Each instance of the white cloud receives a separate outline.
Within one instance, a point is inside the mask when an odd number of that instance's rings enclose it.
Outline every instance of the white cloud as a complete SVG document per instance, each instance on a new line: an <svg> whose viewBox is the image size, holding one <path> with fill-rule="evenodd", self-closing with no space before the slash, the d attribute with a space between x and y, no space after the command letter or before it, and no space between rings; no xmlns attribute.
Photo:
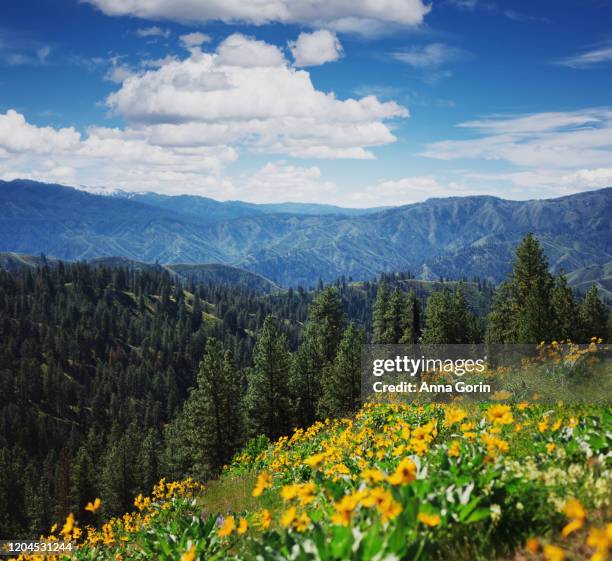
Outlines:
<svg viewBox="0 0 612 561"><path fill-rule="evenodd" d="M478 5L478 0L447 0L448 3L460 9L465 10L472 11L476 9Z"/></svg>
<svg viewBox="0 0 612 561"><path fill-rule="evenodd" d="M47 181L60 181L92 186L105 185L136 191L150 189L168 193L182 193L186 191L218 197L231 196L233 187L222 175L224 165L235 160L237 155L234 149L224 146L171 147L154 144L148 136L146 130L112 129L101 127L89 128L85 137L73 128L38 127L26 121L25 117L12 109L0 115L0 177L7 179L26 177Z"/></svg>
<svg viewBox="0 0 612 561"><path fill-rule="evenodd" d="M201 46L202 44L211 40L210 36L206 34L199 32L191 32L193 33L184 34L180 36L180 41L183 46L188 49Z"/></svg>
<svg viewBox="0 0 612 561"><path fill-rule="evenodd" d="M498 117L463 123L459 126L473 131L478 134L479 138L464 140L448 140L429 144L422 155L443 160L466 159L497 160L519 166L530 168L572 169L607 167L612 159L612 110L607 108L591 108L572 112L541 113L510 118Z"/></svg>
<svg viewBox="0 0 612 561"><path fill-rule="evenodd" d="M422 47L416 47L392 53L392 57L415 68L424 69L439 67L444 65L461 59L465 57L467 53L462 49L442 43L433 43Z"/></svg>
<svg viewBox="0 0 612 561"><path fill-rule="evenodd" d="M561 59L557 64L574 68L590 68L607 63L612 62L612 44L608 44L585 52Z"/></svg>
<svg viewBox="0 0 612 561"><path fill-rule="evenodd" d="M334 33L327 30L318 30L311 33L301 32L296 41L289 42L289 47L295 60L295 66L302 67L319 65L337 60L342 56L343 50L340 42Z"/></svg>
<svg viewBox="0 0 612 561"><path fill-rule="evenodd" d="M71 151L80 143L80 135L73 127L58 129L50 127L37 127L28 123L24 116L13 110L9 110L4 114L0 114L0 150L4 151L7 157L12 153L19 153L48 154L58 151ZM0 152L1 157L4 152Z"/></svg>
<svg viewBox="0 0 612 561"><path fill-rule="evenodd" d="M133 71L128 65L124 64L117 64L111 66L108 70L104 76L105 80L116 83L121 83L126 80L133 75Z"/></svg>
<svg viewBox="0 0 612 561"><path fill-rule="evenodd" d="M548 169L542 169L502 173L491 173L485 174L469 173L465 174L465 178L470 181L483 181L493 184L501 182L509 182L513 185L520 187L522 198L536 197L541 198L555 197L582 191L612 186L612 168L586 168L572 171Z"/></svg>
<svg viewBox="0 0 612 561"><path fill-rule="evenodd" d="M220 67L224 66L249 68L260 67L272 67L285 65L286 61L280 49L274 45L237 33L229 36L218 46L215 64Z"/></svg>
<svg viewBox="0 0 612 561"><path fill-rule="evenodd" d="M166 29L163 29L158 26L150 26L152 27L141 28L137 29L136 34L140 37L146 38L155 37L159 37L168 38L170 35L170 30Z"/></svg>
<svg viewBox="0 0 612 561"><path fill-rule="evenodd" d="M408 26L419 26L432 6L421 0L311 0L307 1L293 0L253 0L249 1L229 0L131 0L127 2L123 0L84 0L98 8L107 15L116 16L133 16L145 19L177 21L183 23L196 22L200 23L217 20L227 23L243 23L259 25L275 22L299 24L367 34L393 25Z"/></svg>
<svg viewBox="0 0 612 561"><path fill-rule="evenodd" d="M146 127L151 137L161 144L188 145L244 144L256 151L319 158L373 158L369 148L394 142L395 138L385 120L408 116L408 110L392 101L382 103L374 96L339 101L334 94L316 90L307 71L291 68L277 47L236 33L224 40L214 53L205 53L196 48L192 49L188 58L160 61L159 68L144 71L126 78L120 89L109 96L106 102L114 112L140 128Z"/></svg>
<svg viewBox="0 0 612 561"><path fill-rule="evenodd" d="M317 167L305 167L292 165L284 161L268 163L251 175L244 178L244 189L240 194L242 200L271 203L276 202L306 202L321 201L333 199L336 193L336 183L321 179L321 170Z"/></svg>
<svg viewBox="0 0 612 561"><path fill-rule="evenodd" d="M420 202L431 198L442 197L490 194L490 189L467 186L453 181L449 181L429 175L411 176L398 179L381 181L368 187L364 190L350 194L347 198L345 204L358 207L385 206L396 206Z"/></svg>
<svg viewBox="0 0 612 561"><path fill-rule="evenodd" d="M51 52L51 47L47 45L40 48L36 50L36 55L39 63L44 64L47 60Z"/></svg>

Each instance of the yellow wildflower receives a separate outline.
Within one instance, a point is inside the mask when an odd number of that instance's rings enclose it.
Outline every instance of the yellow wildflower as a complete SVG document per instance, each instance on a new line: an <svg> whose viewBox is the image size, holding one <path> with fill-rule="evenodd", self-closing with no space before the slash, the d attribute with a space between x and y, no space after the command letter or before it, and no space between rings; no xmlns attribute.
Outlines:
<svg viewBox="0 0 612 561"><path fill-rule="evenodd" d="M581 503L576 499L571 499L566 502L563 511L567 518L571 519L575 519L584 520L586 517L586 512L583 507Z"/></svg>
<svg viewBox="0 0 612 561"><path fill-rule="evenodd" d="M271 512L267 509L265 509L261 511L257 517L258 521L260 527L265 530L269 528L271 524L272 520Z"/></svg>
<svg viewBox="0 0 612 561"><path fill-rule="evenodd" d="M448 456L451 457L459 457L460 455L460 443L457 441L453 441L449 447L448 450Z"/></svg>
<svg viewBox="0 0 612 561"><path fill-rule="evenodd" d="M441 521L440 515L435 514L429 514L420 512L418 515L418 520L424 524L430 527L434 527L439 525Z"/></svg>
<svg viewBox="0 0 612 561"><path fill-rule="evenodd" d="M297 510L295 507L291 507L285 511L282 516L280 521L282 526L287 528L292 526L297 517Z"/></svg>
<svg viewBox="0 0 612 561"><path fill-rule="evenodd" d="M341 500L334 505L335 511L331 519L333 523L338 525L349 526L355 509L357 508L360 497L356 495L345 495Z"/></svg>
<svg viewBox="0 0 612 561"><path fill-rule="evenodd" d="M380 470L368 468L361 472L361 476L364 481L371 485L381 482L384 478L384 474Z"/></svg>
<svg viewBox="0 0 612 561"><path fill-rule="evenodd" d="M513 423L513 416L511 411L511 407L507 405L498 404L493 406L487 411L486 415L490 422L500 425L507 425Z"/></svg>
<svg viewBox="0 0 612 561"><path fill-rule="evenodd" d="M400 463L393 474L388 477L388 481L393 485L401 485L410 483L416 479L417 467L415 463L409 458L404 458Z"/></svg>
<svg viewBox="0 0 612 561"><path fill-rule="evenodd" d="M196 547L194 543L189 550L185 551L181 556L180 561L194 561L196 557Z"/></svg>
<svg viewBox="0 0 612 561"><path fill-rule="evenodd" d="M319 466L325 459L325 454L320 453L311 456L305 460L304 460L303 464L310 466L311 468L315 468Z"/></svg>
<svg viewBox="0 0 612 561"><path fill-rule="evenodd" d="M544 554L547 561L564 561L566 559L564 550L556 546L549 544L544 547Z"/></svg>
<svg viewBox="0 0 612 561"><path fill-rule="evenodd" d="M258 497L262 495L265 489L272 487L272 478L268 473L264 471L259 474L256 484L252 492L252 497Z"/></svg>
<svg viewBox="0 0 612 561"><path fill-rule="evenodd" d="M234 517L230 515L225 518L218 532L220 537L225 537L231 535L236 527L235 521Z"/></svg>
<svg viewBox="0 0 612 561"><path fill-rule="evenodd" d="M237 533L241 535L245 534L248 530L248 523L246 519L245 518L241 518L237 529Z"/></svg>
<svg viewBox="0 0 612 561"><path fill-rule="evenodd" d="M90 511L92 513L96 512L100 507L101 505L101 500L100 498L96 498L93 502L88 502L85 508L86 511Z"/></svg>
<svg viewBox="0 0 612 561"><path fill-rule="evenodd" d="M448 428L460 422L467 417L467 413L463 410L458 408L452 407L446 411L444 425Z"/></svg>
<svg viewBox="0 0 612 561"><path fill-rule="evenodd" d="M75 520L74 516L71 512L67 517L65 522L60 533L64 538L69 538L71 535L75 524Z"/></svg>

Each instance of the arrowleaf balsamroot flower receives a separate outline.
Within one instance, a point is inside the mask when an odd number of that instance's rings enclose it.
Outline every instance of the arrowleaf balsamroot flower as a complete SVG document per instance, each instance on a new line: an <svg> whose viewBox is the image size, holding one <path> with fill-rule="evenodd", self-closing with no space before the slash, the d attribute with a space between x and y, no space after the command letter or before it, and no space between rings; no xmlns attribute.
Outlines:
<svg viewBox="0 0 612 561"><path fill-rule="evenodd" d="M219 537L225 537L230 536L236 527L235 521L234 517L230 515L225 518L221 526L218 531Z"/></svg>
<svg viewBox="0 0 612 561"><path fill-rule="evenodd" d="M271 475L264 471L259 474L255 487L252 492L252 497L258 497L262 495L265 489L272 487L272 480Z"/></svg>
<svg viewBox="0 0 612 561"><path fill-rule="evenodd" d="M181 555L180 561L194 561L196 557L196 548L194 543L190 548Z"/></svg>
<svg viewBox="0 0 612 561"><path fill-rule="evenodd" d="M513 417L511 408L509 405L505 405L499 404L491 407L486 413L488 420L494 424L501 425L508 425L513 423Z"/></svg>
<svg viewBox="0 0 612 561"><path fill-rule="evenodd" d="M581 529L584 525L584 521L586 517L586 513L581 503L575 499L570 499L565 505L563 510L565 514L570 520L568 524L563 528L561 534L564 538L570 535L574 532Z"/></svg>
<svg viewBox="0 0 612 561"><path fill-rule="evenodd" d="M544 546L544 555L547 561L564 561L566 558L565 551L559 547L551 544Z"/></svg>
<svg viewBox="0 0 612 561"><path fill-rule="evenodd" d="M418 514L418 520L424 524L430 527L434 527L439 525L441 521L440 515L434 514L428 514L422 512Z"/></svg>
<svg viewBox="0 0 612 561"><path fill-rule="evenodd" d="M93 502L88 502L86 506L85 505L85 510L94 513L100 508L101 504L101 500L100 498L96 498Z"/></svg>
<svg viewBox="0 0 612 561"><path fill-rule="evenodd" d="M453 407L448 409L445 415L444 425L448 428L458 423L459 423L467 417L467 413L463 410L458 408Z"/></svg>
<svg viewBox="0 0 612 561"><path fill-rule="evenodd" d="M404 458L400 463L393 474L388 477L388 481L393 485L399 485L411 483L416 479L417 467L415 463L409 458Z"/></svg>
<svg viewBox="0 0 612 561"><path fill-rule="evenodd" d="M237 529L237 534L241 535L245 534L248 530L248 523L246 519L245 518L241 518Z"/></svg>

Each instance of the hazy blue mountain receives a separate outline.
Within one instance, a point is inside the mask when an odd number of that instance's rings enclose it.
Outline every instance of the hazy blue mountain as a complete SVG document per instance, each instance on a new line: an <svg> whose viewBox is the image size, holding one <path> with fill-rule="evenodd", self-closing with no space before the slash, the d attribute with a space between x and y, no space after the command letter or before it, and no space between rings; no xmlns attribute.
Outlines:
<svg viewBox="0 0 612 561"><path fill-rule="evenodd" d="M383 208L358 209L338 207L333 205L321 204L295 203L257 204L238 201L226 201L222 202L202 196L180 195L174 196L162 195L154 193L131 193L120 191L113 193L114 197L124 198L156 207L174 211L193 216L205 221L211 222L256 215L266 214L287 213L303 215L332 215L357 216L379 211Z"/></svg>
<svg viewBox="0 0 612 561"><path fill-rule="evenodd" d="M313 284L320 278L328 281L344 275L359 279L369 278L383 271L411 271L421 279L454 278L478 276L499 282L508 272L515 245L526 232L534 232L543 243L553 269L567 272L612 261L612 187L549 200L510 201L488 196L439 199L359 215L278 213L258 212L213 220L196 212L189 213L176 202L155 205L133 198L98 196L67 187L18 180L0 183L0 250L37 255L41 253L64 259L87 259L112 255L147 262L196 264L221 263L258 273L280 285Z"/></svg>

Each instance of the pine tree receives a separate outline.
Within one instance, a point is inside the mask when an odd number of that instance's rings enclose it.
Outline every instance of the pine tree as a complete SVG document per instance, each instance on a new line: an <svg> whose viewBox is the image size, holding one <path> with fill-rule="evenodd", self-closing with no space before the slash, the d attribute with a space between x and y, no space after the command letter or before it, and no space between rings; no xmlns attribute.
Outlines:
<svg viewBox="0 0 612 561"><path fill-rule="evenodd" d="M593 285L586 293L579 309L579 322L582 335L582 342L590 341L592 337L601 338L605 340L607 333L608 311L600 299L597 285Z"/></svg>
<svg viewBox="0 0 612 561"><path fill-rule="evenodd" d="M555 284L551 292L551 303L554 320L554 330L552 334L553 338L559 341L571 340L574 341L580 336L577 327L578 308L571 289L568 285L566 277L562 274L555 279Z"/></svg>
<svg viewBox="0 0 612 561"><path fill-rule="evenodd" d="M311 424L316 418L317 404L319 400L321 391L321 378L325 369L330 366L335 358L346 319L338 293L335 288L327 287L317 295L310 307L304 331L304 338L294 358L291 369L290 389L293 399L297 423L303 426Z"/></svg>
<svg viewBox="0 0 612 561"><path fill-rule="evenodd" d="M452 343L454 338L452 311L453 302L451 292L444 288L443 290L432 293L428 299L425 311L425 324L422 336L423 342L427 344L435 344Z"/></svg>
<svg viewBox="0 0 612 561"><path fill-rule="evenodd" d="M451 293L447 288L433 293L428 299L425 311L425 326L422 336L423 342L429 344L464 344L480 342L482 336L478 320L467 307L461 286Z"/></svg>
<svg viewBox="0 0 612 561"><path fill-rule="evenodd" d="M406 298L405 309L405 317L406 315L404 331L399 342L403 344L414 344L418 342L421 335L421 307L414 290L411 290Z"/></svg>
<svg viewBox="0 0 612 561"><path fill-rule="evenodd" d="M385 344L398 344L402 338L405 332L407 324L407 319L405 306L406 306L403 294L398 288L395 288L392 293L389 299L384 316L384 322L385 328L382 340Z"/></svg>
<svg viewBox="0 0 612 561"><path fill-rule="evenodd" d="M497 290L488 319L486 338L487 343L492 344L498 344L512 342L515 337L514 327L512 322L513 312L513 304L511 298L511 288L509 282L502 282Z"/></svg>
<svg viewBox="0 0 612 561"><path fill-rule="evenodd" d="M540 244L532 234L527 234L517 248L516 255L510 280L504 288L505 298L498 298L491 311L489 322L489 334L488 338L491 342L534 343L551 339L553 328L553 313L551 301L551 294L553 286L553 278L548 269L548 262Z"/></svg>
<svg viewBox="0 0 612 561"><path fill-rule="evenodd" d="M265 434L272 439L276 439L281 436L287 434L291 426L291 416L288 389L288 379L291 360L287 345L286 338L280 331L277 318L269 314L265 320L263 326L257 335L257 340L253 353L254 367L248 372L248 388L246 400L250 429L253 436Z"/></svg>
<svg viewBox="0 0 612 561"><path fill-rule="evenodd" d="M387 330L386 318L387 318L389 303L389 297L387 287L385 282L381 280L378 286L375 303L374 304L372 318L373 329L372 344L384 344Z"/></svg>
<svg viewBox="0 0 612 561"><path fill-rule="evenodd" d="M359 406L361 387L361 347L365 339L365 334L352 323L351 323L344 333L340 343L337 355L332 365L326 368L324 377L322 381L322 395L319 404L319 416L324 417L339 417L353 411Z"/></svg>
<svg viewBox="0 0 612 561"><path fill-rule="evenodd" d="M189 473L201 479L205 479L217 473L220 468L229 461L239 445L244 431L243 413L237 374L233 366L230 351L224 351L223 346L218 340L212 338L207 341L205 354L200 364L197 379L197 387L192 389L185 403L183 411L168 430L167 435L180 441L170 444L180 456L174 460L173 465L187 465Z"/></svg>

